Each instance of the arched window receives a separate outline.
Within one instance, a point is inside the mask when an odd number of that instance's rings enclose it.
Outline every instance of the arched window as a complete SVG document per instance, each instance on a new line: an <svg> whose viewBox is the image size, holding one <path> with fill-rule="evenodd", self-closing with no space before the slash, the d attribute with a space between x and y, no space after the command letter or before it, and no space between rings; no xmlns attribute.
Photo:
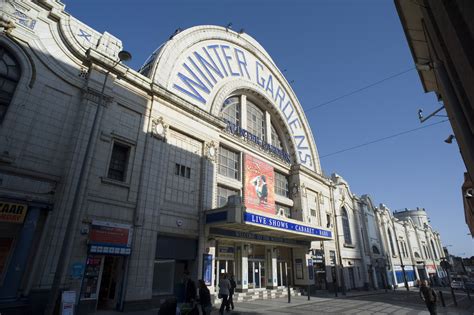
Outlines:
<svg viewBox="0 0 474 315"><path fill-rule="evenodd" d="M392 255L396 254L395 253L393 241L390 229L387 230L389 241L390 247Z"/></svg>
<svg viewBox="0 0 474 315"><path fill-rule="evenodd" d="M257 136L265 142L265 112L261 110L258 106L247 100L247 130L251 133Z"/></svg>
<svg viewBox="0 0 474 315"><path fill-rule="evenodd" d="M282 149L282 145L281 140L276 130L276 129L272 123L271 125L271 144L277 148L281 150Z"/></svg>
<svg viewBox="0 0 474 315"><path fill-rule="evenodd" d="M15 90L21 75L21 70L19 65L17 61L4 47L0 47L0 122L2 121L6 113L12 99Z"/></svg>
<svg viewBox="0 0 474 315"><path fill-rule="evenodd" d="M372 250L374 254L380 254L380 252L378 248L374 245L373 247L372 245Z"/></svg>
<svg viewBox="0 0 474 315"><path fill-rule="evenodd" d="M431 244L433 252L434 258L437 259L438 259L438 256L434 245L433 240L431 240Z"/></svg>
<svg viewBox="0 0 474 315"><path fill-rule="evenodd" d="M221 110L221 117L225 119L238 126L240 126L241 109L240 98L239 96L236 96L226 99Z"/></svg>
<svg viewBox="0 0 474 315"><path fill-rule="evenodd" d="M343 228L344 240L345 244L352 244L351 234L349 221L348 216L348 214L345 208L342 208L342 222Z"/></svg>

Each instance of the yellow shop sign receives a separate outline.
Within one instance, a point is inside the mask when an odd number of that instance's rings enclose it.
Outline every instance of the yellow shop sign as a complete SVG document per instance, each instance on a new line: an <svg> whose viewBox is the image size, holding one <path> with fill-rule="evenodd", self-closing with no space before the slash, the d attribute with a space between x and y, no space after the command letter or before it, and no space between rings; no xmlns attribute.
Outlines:
<svg viewBox="0 0 474 315"><path fill-rule="evenodd" d="M26 215L27 209L27 205L25 204L20 204L2 201L0 201L0 222L23 223L24 220Z"/></svg>

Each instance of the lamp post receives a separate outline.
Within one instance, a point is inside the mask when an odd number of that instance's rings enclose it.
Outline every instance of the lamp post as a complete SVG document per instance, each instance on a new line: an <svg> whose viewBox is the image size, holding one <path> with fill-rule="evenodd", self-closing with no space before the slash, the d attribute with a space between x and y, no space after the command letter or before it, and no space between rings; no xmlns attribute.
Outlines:
<svg viewBox="0 0 474 315"><path fill-rule="evenodd" d="M89 162L92 158L93 145L95 144L94 138L97 137L99 127L98 123L102 113L102 105L104 97L104 93L111 70L115 68L116 65L122 61L127 61L131 59L131 54L125 50L118 53L118 59L107 72L104 79L98 101L97 106L87 142L84 155L80 165L78 180L74 192L73 201L71 211L68 219L64 237L61 247L54 277L45 312L46 315L53 315L55 306L59 296L61 283L66 275L68 262L72 251L75 234L71 232L77 230L76 226L82 212L80 207L80 197L86 187L87 175L90 169L90 164Z"/></svg>
<svg viewBox="0 0 474 315"><path fill-rule="evenodd" d="M407 291L409 291L409 287L406 275L405 268L401 254L399 242L397 235L395 224L394 224L393 228L398 252L399 257L403 275L404 280L404 284L406 288Z"/></svg>

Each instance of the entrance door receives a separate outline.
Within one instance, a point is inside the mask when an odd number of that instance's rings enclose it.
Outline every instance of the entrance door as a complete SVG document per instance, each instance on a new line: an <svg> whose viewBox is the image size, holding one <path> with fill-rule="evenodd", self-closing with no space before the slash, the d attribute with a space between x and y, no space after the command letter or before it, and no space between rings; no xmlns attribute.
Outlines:
<svg viewBox="0 0 474 315"><path fill-rule="evenodd" d="M350 288L353 289L356 287L355 282L354 268L350 267L352 268L348 268L349 275L350 281Z"/></svg>
<svg viewBox="0 0 474 315"><path fill-rule="evenodd" d="M287 286L288 284L288 275L287 273L288 265L286 261L278 261L277 266L277 282L278 286Z"/></svg>
<svg viewBox="0 0 474 315"><path fill-rule="evenodd" d="M248 282L249 288L254 288L256 289L261 288L265 288L266 284L265 273L265 262L262 260L249 260L248 263Z"/></svg>
<svg viewBox="0 0 474 315"><path fill-rule="evenodd" d="M97 307L99 309L114 309L118 303L119 297L119 281L121 280L122 258L114 256L105 256L101 280L100 284L99 297Z"/></svg>
<svg viewBox="0 0 474 315"><path fill-rule="evenodd" d="M219 281L222 277L225 272L230 278L231 275L235 275L234 260L216 260L216 270L215 285L218 286Z"/></svg>

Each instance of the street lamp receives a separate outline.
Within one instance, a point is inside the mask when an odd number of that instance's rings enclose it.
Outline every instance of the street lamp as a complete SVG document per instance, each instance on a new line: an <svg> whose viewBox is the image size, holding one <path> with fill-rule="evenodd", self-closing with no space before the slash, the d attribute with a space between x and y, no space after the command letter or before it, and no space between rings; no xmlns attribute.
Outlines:
<svg viewBox="0 0 474 315"><path fill-rule="evenodd" d="M51 315L54 313L55 306L58 299L61 283L66 276L67 267L73 246L74 238L75 234L68 231L75 231L77 230L76 226L80 218L81 212L79 206L81 203L79 199L85 186L83 182L88 177L84 176L88 173L88 162L91 158L94 137L98 135L98 126L99 118L101 115L105 89L110 73L120 61L127 61L131 59L131 54L126 51L120 51L118 54L119 61L118 59L107 72L104 79L98 101L97 106L87 142L84 156L81 162L77 184L74 192L72 206L66 228L66 232L61 247L55 273L47 306L44 314Z"/></svg>

